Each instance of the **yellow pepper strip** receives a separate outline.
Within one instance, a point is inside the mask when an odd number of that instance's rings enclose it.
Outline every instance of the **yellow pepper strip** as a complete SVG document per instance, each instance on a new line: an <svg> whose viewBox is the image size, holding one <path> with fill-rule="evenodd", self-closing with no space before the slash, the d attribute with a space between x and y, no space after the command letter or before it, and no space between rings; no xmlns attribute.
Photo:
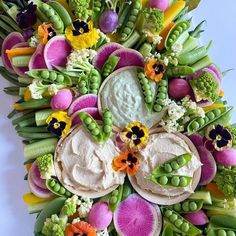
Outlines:
<svg viewBox="0 0 236 236"><path fill-rule="evenodd" d="M214 104L204 107L203 108L206 113L208 111L216 108L220 108L224 107L224 104L218 103L220 104Z"/></svg>
<svg viewBox="0 0 236 236"><path fill-rule="evenodd" d="M224 91L222 90L221 89L218 95L221 97L225 96L224 95Z"/></svg>
<svg viewBox="0 0 236 236"><path fill-rule="evenodd" d="M32 55L36 50L36 48L30 47L26 47L24 48L16 48L8 50L6 50L6 53L10 61L13 57L24 55Z"/></svg>
<svg viewBox="0 0 236 236"><path fill-rule="evenodd" d="M186 2L182 0L178 0L180 1L177 1L170 6L164 13L164 20L163 24L164 28L168 26L174 19L184 8L186 4Z"/></svg>
<svg viewBox="0 0 236 236"><path fill-rule="evenodd" d="M32 100L32 97L31 92L29 88L26 88L26 89L24 93L24 101L28 101Z"/></svg>
<svg viewBox="0 0 236 236"><path fill-rule="evenodd" d="M55 196L48 198L40 198L31 193L27 193L23 195L23 199L26 204L29 205L34 205L46 202L51 200L56 197L53 197Z"/></svg>

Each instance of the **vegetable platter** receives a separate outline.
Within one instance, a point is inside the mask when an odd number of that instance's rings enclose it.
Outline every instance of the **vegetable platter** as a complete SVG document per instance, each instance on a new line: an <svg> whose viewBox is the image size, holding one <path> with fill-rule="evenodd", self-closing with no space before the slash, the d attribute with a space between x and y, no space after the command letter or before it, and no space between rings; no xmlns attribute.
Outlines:
<svg viewBox="0 0 236 236"><path fill-rule="evenodd" d="M15 0L13 1L0 1L0 30L2 66L0 68L1 77L10 83L9 87L1 88L8 95L13 96L15 101L8 116L24 146L25 182L29 190L22 196L29 213L35 215L34 230L31 235L40 236L134 236L178 236L182 235L231 236L236 235L236 125L231 122L233 107L225 100L222 85L226 72L222 72L212 59L209 52L213 42L202 45L198 42L205 29L205 20L194 26L188 13L198 7L200 1L174 0L51 0L47 1L35 0Z"/></svg>

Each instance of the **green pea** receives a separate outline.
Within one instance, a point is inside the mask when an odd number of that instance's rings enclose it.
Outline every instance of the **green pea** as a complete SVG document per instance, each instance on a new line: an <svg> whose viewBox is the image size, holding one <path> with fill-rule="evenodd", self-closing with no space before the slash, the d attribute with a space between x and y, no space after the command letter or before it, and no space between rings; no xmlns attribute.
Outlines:
<svg viewBox="0 0 236 236"><path fill-rule="evenodd" d="M161 178L160 176L158 180L161 185L166 185L168 182L168 178L165 176L161 176Z"/></svg>
<svg viewBox="0 0 236 236"><path fill-rule="evenodd" d="M112 196L109 200L110 205L111 204L115 204L117 201L118 200L116 196Z"/></svg>
<svg viewBox="0 0 236 236"><path fill-rule="evenodd" d="M79 82L79 87L81 88L86 87L87 84L85 84L87 83L83 80Z"/></svg>
<svg viewBox="0 0 236 236"><path fill-rule="evenodd" d="M89 92L92 94L97 94L98 92L98 90L94 89L93 89Z"/></svg>
<svg viewBox="0 0 236 236"><path fill-rule="evenodd" d="M118 191L117 189L113 191L112 194L114 196L118 196L119 194L119 189Z"/></svg>
<svg viewBox="0 0 236 236"><path fill-rule="evenodd" d="M188 27L189 27L187 23L185 22L183 22L181 26L182 26L185 31Z"/></svg>
<svg viewBox="0 0 236 236"><path fill-rule="evenodd" d="M177 228L182 227L180 226L184 223L183 222L181 219L177 219L174 223Z"/></svg>
<svg viewBox="0 0 236 236"><path fill-rule="evenodd" d="M149 84L149 82L147 78L145 77L143 78L142 79L142 84L144 85Z"/></svg>
<svg viewBox="0 0 236 236"><path fill-rule="evenodd" d="M99 135L100 132L98 128L96 128L92 130L92 135L95 136Z"/></svg>
<svg viewBox="0 0 236 236"><path fill-rule="evenodd" d="M190 210L192 211L196 211L198 207L196 203L194 202L190 202L189 205Z"/></svg>
<svg viewBox="0 0 236 236"><path fill-rule="evenodd" d="M121 39L126 39L127 35L126 33L122 33L121 35Z"/></svg>
<svg viewBox="0 0 236 236"><path fill-rule="evenodd" d="M221 114L221 110L219 108L214 110L213 111L214 115L217 117Z"/></svg>
<svg viewBox="0 0 236 236"><path fill-rule="evenodd" d="M174 203L173 209L178 212L182 211L181 210L181 204L179 203L175 204Z"/></svg>
<svg viewBox="0 0 236 236"><path fill-rule="evenodd" d="M187 201L182 204L182 208L185 212L189 212L189 202Z"/></svg>
<svg viewBox="0 0 236 236"><path fill-rule="evenodd" d="M167 92L167 88L163 86L161 86L158 90L160 91L158 92L166 93Z"/></svg>
<svg viewBox="0 0 236 236"><path fill-rule="evenodd" d="M83 96L83 94L87 94L88 90L86 87L82 87L84 88L79 89L79 91Z"/></svg>
<svg viewBox="0 0 236 236"><path fill-rule="evenodd" d="M184 157L183 156L179 156L176 161L177 161L178 164L182 166L185 165L186 161Z"/></svg>
<svg viewBox="0 0 236 236"><path fill-rule="evenodd" d="M62 23L58 18L58 21L54 22L53 23L54 27L57 29L63 28L62 27Z"/></svg>
<svg viewBox="0 0 236 236"><path fill-rule="evenodd" d="M112 125L112 119L110 118L104 118L103 120L104 124L108 125Z"/></svg>
<svg viewBox="0 0 236 236"><path fill-rule="evenodd" d="M99 84L95 83L93 83L89 86L93 89L97 89L99 86Z"/></svg>
<svg viewBox="0 0 236 236"><path fill-rule="evenodd" d="M91 117L87 117L84 121L85 124L88 125L92 123L93 121Z"/></svg>
<svg viewBox="0 0 236 236"><path fill-rule="evenodd" d="M137 17L132 15L129 17L129 21L132 22L136 22Z"/></svg>
<svg viewBox="0 0 236 236"><path fill-rule="evenodd" d="M110 133L112 131L112 127L108 125L105 125L104 128L104 132L106 133Z"/></svg>
<svg viewBox="0 0 236 236"><path fill-rule="evenodd" d="M215 117L214 113L210 111L211 112L209 112L205 115L211 120L213 120Z"/></svg>
<svg viewBox="0 0 236 236"><path fill-rule="evenodd" d="M98 83L100 79L96 76L92 76L91 81L94 83Z"/></svg>
<svg viewBox="0 0 236 236"><path fill-rule="evenodd" d="M154 106L154 110L157 112L160 112L161 111L163 107L161 105L157 104Z"/></svg>
<svg viewBox="0 0 236 236"><path fill-rule="evenodd" d="M95 12L100 12L101 9L98 7L94 7L93 10Z"/></svg>
<svg viewBox="0 0 236 236"><path fill-rule="evenodd" d="M128 21L126 25L127 27L132 28L134 27L134 23L130 21Z"/></svg>
<svg viewBox="0 0 236 236"><path fill-rule="evenodd" d="M231 231L227 231L227 236L235 236L235 233L234 232L230 230Z"/></svg>
<svg viewBox="0 0 236 236"><path fill-rule="evenodd" d="M180 177L180 181L179 185L182 187L186 187L188 184L188 182L186 178L184 177Z"/></svg>
<svg viewBox="0 0 236 236"><path fill-rule="evenodd" d="M139 10L137 9L133 9L131 12L132 15L137 16L139 12Z"/></svg>
<svg viewBox="0 0 236 236"><path fill-rule="evenodd" d="M142 89L145 91L150 89L150 87L149 83L145 83L144 85L143 83Z"/></svg>
<svg viewBox="0 0 236 236"><path fill-rule="evenodd" d="M158 93L157 97L161 99L165 99L166 98L166 94L161 92L159 93Z"/></svg>
<svg viewBox="0 0 236 236"><path fill-rule="evenodd" d="M175 170L179 169L179 166L177 162L176 161L172 161L171 164L172 169Z"/></svg>
<svg viewBox="0 0 236 236"><path fill-rule="evenodd" d="M164 166L164 170L169 173L172 172L172 168L170 164L168 163L167 162Z"/></svg>
<svg viewBox="0 0 236 236"><path fill-rule="evenodd" d="M43 80L44 79L48 79L50 75L49 71L48 70L44 70L40 72L42 73L40 74Z"/></svg>
<svg viewBox="0 0 236 236"><path fill-rule="evenodd" d="M177 30L174 30L173 34L176 34L174 35L179 36L180 34L181 33Z"/></svg>
<svg viewBox="0 0 236 236"><path fill-rule="evenodd" d="M58 83L63 83L64 81L64 76L60 74L61 75L58 75L56 80L57 80Z"/></svg>
<svg viewBox="0 0 236 236"><path fill-rule="evenodd" d="M66 189L63 187L61 187L59 191L59 194L64 195L66 193Z"/></svg>
<svg viewBox="0 0 236 236"><path fill-rule="evenodd" d="M130 28L126 27L125 27L123 31L123 32L127 34L127 35L130 34L131 30Z"/></svg>
<svg viewBox="0 0 236 236"><path fill-rule="evenodd" d="M170 210L166 210L165 213L164 213L167 218L168 218L174 213Z"/></svg>
<svg viewBox="0 0 236 236"><path fill-rule="evenodd" d="M183 28L180 26L179 26L175 29L181 33L183 32Z"/></svg>
<svg viewBox="0 0 236 236"><path fill-rule="evenodd" d="M173 176L171 179L171 183L172 185L177 187L178 185L179 187L180 179L178 176Z"/></svg>
<svg viewBox="0 0 236 236"><path fill-rule="evenodd" d="M222 229L221 229L217 231L217 236L227 236L226 231Z"/></svg>
<svg viewBox="0 0 236 236"><path fill-rule="evenodd" d="M49 78L50 78L51 81L55 81L57 78L57 73L55 71L51 71L50 74Z"/></svg>
<svg viewBox="0 0 236 236"><path fill-rule="evenodd" d="M173 34L169 37L174 41L175 41L177 37L177 36Z"/></svg>
<svg viewBox="0 0 236 236"><path fill-rule="evenodd" d="M57 192L59 191L61 186L59 185L61 184L56 183L54 187L53 188L54 191Z"/></svg>
<svg viewBox="0 0 236 236"><path fill-rule="evenodd" d="M199 118L198 117L197 122L200 126L202 126L206 123L205 122L203 118Z"/></svg>
<svg viewBox="0 0 236 236"><path fill-rule="evenodd" d="M112 113L108 111L106 111L103 115L104 118L112 118Z"/></svg>
<svg viewBox="0 0 236 236"><path fill-rule="evenodd" d="M90 131L95 129L96 128L96 124L94 123L92 123L88 125L88 128Z"/></svg>
<svg viewBox="0 0 236 236"><path fill-rule="evenodd" d="M150 90L146 90L144 93L145 96L152 96L152 91Z"/></svg>
<svg viewBox="0 0 236 236"><path fill-rule="evenodd" d="M152 101L152 96L148 96L146 97L145 98L145 102L147 103L151 103Z"/></svg>
<svg viewBox="0 0 236 236"><path fill-rule="evenodd" d="M141 5L139 1L135 1L133 4L133 8L136 9L140 9Z"/></svg>
<svg viewBox="0 0 236 236"><path fill-rule="evenodd" d="M188 232L190 227L189 224L190 223L184 222L181 226L181 230L184 232Z"/></svg>
<svg viewBox="0 0 236 236"><path fill-rule="evenodd" d="M141 78L145 78L145 74L141 72L138 73L138 78L143 79Z"/></svg>
<svg viewBox="0 0 236 236"><path fill-rule="evenodd" d="M209 121L209 119L206 115L204 118L205 123L208 123Z"/></svg>
<svg viewBox="0 0 236 236"><path fill-rule="evenodd" d="M200 127L199 123L197 121L193 121L191 125L191 128L194 130L198 130Z"/></svg>
<svg viewBox="0 0 236 236"><path fill-rule="evenodd" d="M55 180L50 180L49 185L50 187L54 187L56 183Z"/></svg>
<svg viewBox="0 0 236 236"><path fill-rule="evenodd" d="M169 218L170 222L174 223L178 218L178 216L177 215L173 213Z"/></svg>
<svg viewBox="0 0 236 236"><path fill-rule="evenodd" d="M68 197L70 197L72 194L68 191L66 191L65 195Z"/></svg>
<svg viewBox="0 0 236 236"><path fill-rule="evenodd" d="M175 41L174 40L170 38L168 41L169 41L169 44L171 44Z"/></svg>
<svg viewBox="0 0 236 236"><path fill-rule="evenodd" d="M161 80L159 83L160 86L162 86L166 87L168 83L167 82L166 80Z"/></svg>
<svg viewBox="0 0 236 236"><path fill-rule="evenodd" d="M94 6L99 7L103 6L102 5L100 1L95 1L94 4Z"/></svg>

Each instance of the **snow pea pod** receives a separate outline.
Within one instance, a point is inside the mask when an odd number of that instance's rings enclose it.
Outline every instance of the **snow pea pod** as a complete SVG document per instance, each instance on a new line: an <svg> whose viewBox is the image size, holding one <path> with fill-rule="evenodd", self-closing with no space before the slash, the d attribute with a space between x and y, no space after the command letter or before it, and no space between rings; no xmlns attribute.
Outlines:
<svg viewBox="0 0 236 236"><path fill-rule="evenodd" d="M177 65L179 66L168 67L167 69L167 73L168 77L173 77L184 76L193 74L195 72L193 68L189 66L185 66Z"/></svg>
<svg viewBox="0 0 236 236"><path fill-rule="evenodd" d="M173 205L169 206L172 209L179 213L187 213L199 211L201 208L202 210L203 204L203 200L188 200L190 199L186 200L180 203L177 203Z"/></svg>
<svg viewBox="0 0 236 236"><path fill-rule="evenodd" d="M114 70L118 63L120 59L120 58L116 56L113 56L109 57L103 66L102 71L102 76L104 77L108 77Z"/></svg>
<svg viewBox="0 0 236 236"><path fill-rule="evenodd" d="M211 57L209 57L208 55L204 57L195 63L191 65L191 66L194 71L195 72L204 68L211 64L213 62Z"/></svg>
<svg viewBox="0 0 236 236"><path fill-rule="evenodd" d="M197 49L198 43L198 39L191 36L189 36L189 37L185 42L183 45L183 48L181 52L181 55L191 51L195 49L196 47Z"/></svg>

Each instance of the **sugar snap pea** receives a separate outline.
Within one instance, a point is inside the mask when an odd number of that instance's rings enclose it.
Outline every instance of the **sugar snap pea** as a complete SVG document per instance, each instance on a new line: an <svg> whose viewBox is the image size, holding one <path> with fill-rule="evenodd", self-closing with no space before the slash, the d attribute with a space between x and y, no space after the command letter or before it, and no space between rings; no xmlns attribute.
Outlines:
<svg viewBox="0 0 236 236"><path fill-rule="evenodd" d="M112 56L108 58L108 59L103 66L102 71L102 76L105 77L109 76L114 70L118 63L120 59L120 58L116 56Z"/></svg>
<svg viewBox="0 0 236 236"><path fill-rule="evenodd" d="M221 215L215 215L210 218L210 223L211 223L220 227L229 228L236 230L236 218L235 216Z"/></svg>
<svg viewBox="0 0 236 236"><path fill-rule="evenodd" d="M91 135L97 142L102 142L103 140L103 135L102 131L97 123L91 115L86 112L79 112L79 117L82 122L82 123L87 130Z"/></svg>
<svg viewBox="0 0 236 236"><path fill-rule="evenodd" d="M170 160L164 163L156 168L152 171L152 175L162 175L167 173L171 173L178 170L179 169L186 165L191 159L193 154L187 153L185 154L184 154L177 156Z"/></svg>
<svg viewBox="0 0 236 236"><path fill-rule="evenodd" d="M130 8L129 14L127 18L127 20L124 25L121 31L120 36L120 42L124 42L127 41L132 34L135 28L137 18L140 11L142 7L142 4L140 0L134 0Z"/></svg>
<svg viewBox="0 0 236 236"><path fill-rule="evenodd" d="M182 233L185 235L189 235L194 236L199 235L201 234L201 230L196 227L186 220L183 217L173 210L167 207L161 207L161 210L164 216L165 220L168 220L169 223L172 224L174 231L179 232L177 233Z"/></svg>
<svg viewBox="0 0 236 236"><path fill-rule="evenodd" d="M189 124L188 123L187 130L188 134L190 135L200 130L201 130L207 126L211 124L215 123L216 120L218 122L221 117L223 117L233 109L233 107L220 107L222 108L217 108L209 111L204 115L206 115L204 119L204 123L200 122L202 123L199 122L198 118L193 119Z"/></svg>
<svg viewBox="0 0 236 236"><path fill-rule="evenodd" d="M112 133L112 123L113 125L112 117L112 113L108 110L110 109L104 109L103 113L102 117L103 115L103 124L102 128L103 136L103 141L104 141L110 138L110 137Z"/></svg>
<svg viewBox="0 0 236 236"><path fill-rule="evenodd" d="M46 187L53 193L58 196L65 197L67 197L68 198L72 196L72 193L65 189L57 179L51 178L52 179L47 179L46 182Z"/></svg>
<svg viewBox="0 0 236 236"><path fill-rule="evenodd" d="M179 213L186 213L200 211L198 210L202 209L203 205L203 200L188 200L190 199L186 200L180 203L177 203L173 205L169 206L172 209Z"/></svg>
<svg viewBox="0 0 236 236"><path fill-rule="evenodd" d="M112 212L114 212L118 206L122 199L123 189L123 185L121 185L111 193L109 199L109 207Z"/></svg>
<svg viewBox="0 0 236 236"><path fill-rule="evenodd" d="M198 41L198 39L191 36L189 36L189 37L185 42L183 45L183 48L181 52L181 55L185 53L189 52L195 49L196 47L197 49L199 39Z"/></svg>
<svg viewBox="0 0 236 236"><path fill-rule="evenodd" d="M206 235L209 236L234 236L236 235L236 231L231 229L217 227L213 227L210 225L207 230L207 231Z"/></svg>
<svg viewBox="0 0 236 236"><path fill-rule="evenodd" d="M137 75L139 82L142 92L145 104L148 110L151 110L153 106L153 101L154 97L152 91L151 86L149 81L145 75L143 71L144 70L138 70L138 77Z"/></svg>
<svg viewBox="0 0 236 236"><path fill-rule="evenodd" d="M207 55L208 56L206 56L200 60L195 63L191 65L191 67L194 71L195 72L202 69L206 67L212 63L212 58Z"/></svg>
<svg viewBox="0 0 236 236"><path fill-rule="evenodd" d="M95 24L96 24L97 21L98 23L98 19L102 12L104 8L105 4L105 0L93 0L92 3L93 8L93 12L92 19Z"/></svg>
<svg viewBox="0 0 236 236"><path fill-rule="evenodd" d="M181 76L192 75L195 71L192 67L188 66L184 66L178 65L179 66L175 66L169 67L167 69L167 75L170 77L176 77Z"/></svg>

